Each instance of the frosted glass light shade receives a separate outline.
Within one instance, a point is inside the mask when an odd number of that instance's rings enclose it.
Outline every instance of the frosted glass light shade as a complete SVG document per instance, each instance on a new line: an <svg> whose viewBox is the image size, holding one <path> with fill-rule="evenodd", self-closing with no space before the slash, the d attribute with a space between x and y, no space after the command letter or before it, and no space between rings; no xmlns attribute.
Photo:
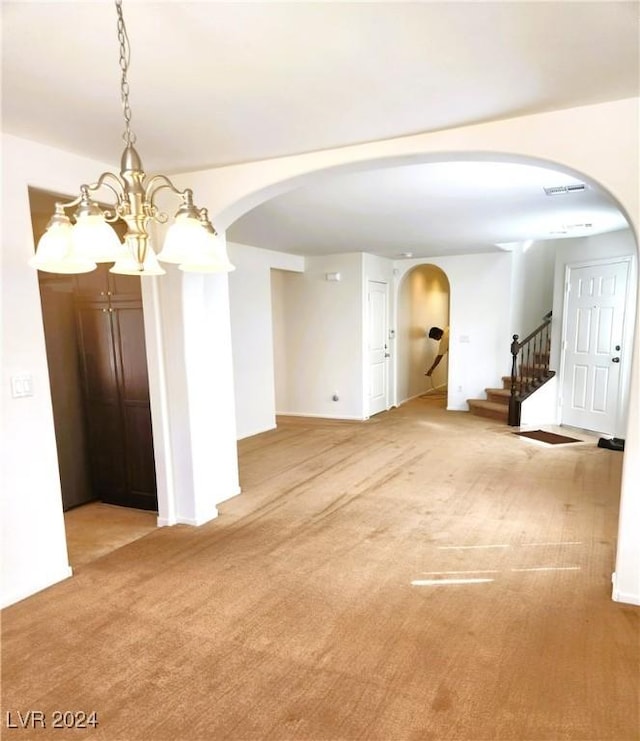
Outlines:
<svg viewBox="0 0 640 741"><path fill-rule="evenodd" d="M72 228L71 234L76 254L95 262L114 262L127 256L127 250L120 241L112 226L106 222L102 214L82 214L77 217L77 222Z"/></svg>
<svg viewBox="0 0 640 741"><path fill-rule="evenodd" d="M158 260L170 263L179 264L192 259L193 255L201 251L206 243L207 234L198 220L186 215L179 215L167 232L162 250L158 255Z"/></svg>
<svg viewBox="0 0 640 741"><path fill-rule="evenodd" d="M230 262L224 241L219 236L206 233L206 240L201 249L184 262L179 265L179 269L186 272L216 273L229 272L235 270L235 266Z"/></svg>
<svg viewBox="0 0 640 741"><path fill-rule="evenodd" d="M41 271L64 274L76 274L93 271L97 267L96 262L87 257L79 256L75 251L72 236L72 227L69 221L56 221L50 225L40 239L38 243L35 255L29 260L29 265Z"/></svg>
<svg viewBox="0 0 640 741"><path fill-rule="evenodd" d="M109 272L118 274L140 276L147 277L145 276L164 275L166 272L160 265L153 249L148 245L146 252L142 271L138 262L129 252L126 257L122 258L115 263Z"/></svg>

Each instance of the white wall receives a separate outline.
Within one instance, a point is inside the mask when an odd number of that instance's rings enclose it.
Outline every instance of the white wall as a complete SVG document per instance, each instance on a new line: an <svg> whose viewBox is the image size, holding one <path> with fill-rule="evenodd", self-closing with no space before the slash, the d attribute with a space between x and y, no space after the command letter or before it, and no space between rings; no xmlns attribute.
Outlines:
<svg viewBox="0 0 640 741"><path fill-rule="evenodd" d="M368 280L388 283L390 297L393 289L393 264L391 260L372 255L359 253L346 256L329 256L305 259L306 276L299 276L283 271L274 271L272 278L272 301L274 332L274 357L277 413L285 414L362 419L366 417L368 405L366 342L367 308L365 300ZM340 281L327 280L328 273L340 273ZM393 353L392 339L389 338L390 352ZM338 401L333 401L334 392L339 396ZM389 392L393 380L389 376ZM357 364L361 363L359 378Z"/></svg>
<svg viewBox="0 0 640 741"><path fill-rule="evenodd" d="M272 270L303 271L305 262L302 257L229 242L228 249L230 259L237 269L229 275L229 287L237 435L239 439L274 428L276 403L274 361L274 326L272 320ZM281 343L277 343L279 353Z"/></svg>
<svg viewBox="0 0 640 741"><path fill-rule="evenodd" d="M285 308L278 335L285 348L280 347L275 356L286 359L283 374L287 379L286 388L278 384L279 391L277 413L285 415L299 415L351 419L364 419L362 338L363 334L362 255L358 253L342 255L306 257L304 274L286 273L279 277L279 284L282 291L278 305ZM326 273L340 273L340 281L326 281ZM334 394L338 395L339 401L331 400Z"/></svg>
<svg viewBox="0 0 640 741"><path fill-rule="evenodd" d="M26 264L34 250L27 187L31 185L56 192L76 193L79 183L90 182L96 174L105 169L105 165L3 135L2 145L2 481L0 520L2 524L0 606L7 605L70 575L66 546L61 494L37 273ZM11 377L17 374L30 374L33 380L33 397L14 399L11 395Z"/></svg>
<svg viewBox="0 0 640 741"><path fill-rule="evenodd" d="M626 351L621 357L621 389L620 412L616 436L624 438L626 434L630 404L631 354L635 325L638 280L637 271L637 250L633 233L628 229L603 235L574 239L558 240L554 242L555 252L555 276L554 281L551 362L551 367L560 373L561 367L561 345L564 314L565 276L567 266L591 260L620 257L629 257L631 261L631 273L629 277L629 291L627 297L623 345ZM556 418L561 421L561 411L556 407Z"/></svg>
<svg viewBox="0 0 640 741"><path fill-rule="evenodd" d="M227 274L208 274L184 273L182 280L182 330L185 373L183 379L187 393L190 452L188 471L191 475L185 482L175 482L179 517L178 522L194 525L203 524L218 516L217 505L240 492L237 458L234 383L231 348L230 308ZM183 428L172 427L177 435L183 435Z"/></svg>
<svg viewBox="0 0 640 741"><path fill-rule="evenodd" d="M521 340L537 328L543 322L543 316L552 310L553 300L556 241L536 241L525 251L520 244L512 252L513 277L511 334L518 334Z"/></svg>
<svg viewBox="0 0 640 741"><path fill-rule="evenodd" d="M520 427L524 428L543 425L557 424L557 409L558 379L557 375L549 380L534 393L523 401L521 407L521 412Z"/></svg>
<svg viewBox="0 0 640 741"><path fill-rule="evenodd" d="M273 330L273 354L275 390L275 406L272 414L275 420L275 410L288 407L289 368L287 357L287 335L286 284L286 271L276 270L271 270L271 299Z"/></svg>
<svg viewBox="0 0 640 741"><path fill-rule="evenodd" d="M404 275L397 288L397 341L398 345L397 362L397 396L400 403L424 393L432 388L431 381L423 374L435 358L439 342L427 338L426 334L431 326L445 327L449 325L449 282L445 273L440 268L426 264L416 266ZM448 381L449 358L447 354L439 364L432 375L433 387L438 388L445 386Z"/></svg>
<svg viewBox="0 0 640 741"><path fill-rule="evenodd" d="M448 410L468 410L467 398L484 398L484 388L501 386L501 377L510 371L509 303L511 294L511 253L494 253L431 258L429 262L442 270L449 280L450 292L449 316L450 334L448 389ZM421 263L417 259L396 263L399 282L407 272Z"/></svg>

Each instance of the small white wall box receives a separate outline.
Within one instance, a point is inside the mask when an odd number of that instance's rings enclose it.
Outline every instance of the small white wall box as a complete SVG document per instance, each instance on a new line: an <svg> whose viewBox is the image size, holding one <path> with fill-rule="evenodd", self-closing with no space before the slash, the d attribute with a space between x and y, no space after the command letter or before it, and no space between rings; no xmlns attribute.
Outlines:
<svg viewBox="0 0 640 741"><path fill-rule="evenodd" d="M341 274L338 272L334 272L330 273L326 273L324 278L328 281L333 282L339 282L341 279Z"/></svg>
<svg viewBox="0 0 640 741"><path fill-rule="evenodd" d="M33 379L31 374L22 374L11 376L11 392L12 398L21 398L33 396Z"/></svg>

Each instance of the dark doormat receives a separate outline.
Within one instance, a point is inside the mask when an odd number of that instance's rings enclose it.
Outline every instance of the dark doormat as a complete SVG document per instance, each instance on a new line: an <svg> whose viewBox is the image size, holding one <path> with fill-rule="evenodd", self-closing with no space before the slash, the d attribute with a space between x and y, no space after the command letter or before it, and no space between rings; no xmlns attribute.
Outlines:
<svg viewBox="0 0 640 741"><path fill-rule="evenodd" d="M585 441L555 433L540 430L534 430L536 431L516 432L514 434L532 439L554 445L557 444L563 444L579 442L583 442Z"/></svg>

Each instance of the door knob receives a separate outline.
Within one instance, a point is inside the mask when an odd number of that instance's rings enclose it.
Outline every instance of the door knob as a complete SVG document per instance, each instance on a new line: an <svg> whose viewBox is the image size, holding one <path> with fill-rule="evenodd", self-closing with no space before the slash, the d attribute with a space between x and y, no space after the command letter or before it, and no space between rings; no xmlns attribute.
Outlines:
<svg viewBox="0 0 640 741"><path fill-rule="evenodd" d="M384 356L385 358L389 358L390 357L390 353L385 353Z"/></svg>
<svg viewBox="0 0 640 741"><path fill-rule="evenodd" d="M620 358L619 357L616 357L612 358L612 360L613 363L618 363L620 362Z"/></svg>

